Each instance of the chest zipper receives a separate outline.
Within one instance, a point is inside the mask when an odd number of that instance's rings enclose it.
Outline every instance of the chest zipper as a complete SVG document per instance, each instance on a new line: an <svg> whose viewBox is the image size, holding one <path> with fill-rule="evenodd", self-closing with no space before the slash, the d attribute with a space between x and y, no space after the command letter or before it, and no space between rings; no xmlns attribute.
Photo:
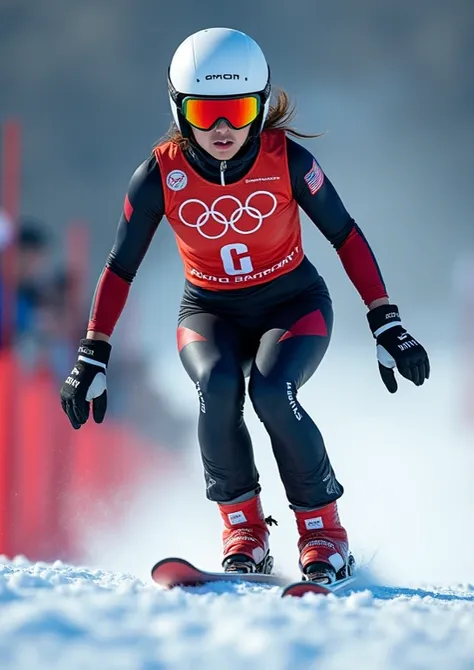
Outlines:
<svg viewBox="0 0 474 670"><path fill-rule="evenodd" d="M220 178L221 184L222 186L226 185L225 178L225 171L227 168L227 162L225 161L221 161L220 166Z"/></svg>

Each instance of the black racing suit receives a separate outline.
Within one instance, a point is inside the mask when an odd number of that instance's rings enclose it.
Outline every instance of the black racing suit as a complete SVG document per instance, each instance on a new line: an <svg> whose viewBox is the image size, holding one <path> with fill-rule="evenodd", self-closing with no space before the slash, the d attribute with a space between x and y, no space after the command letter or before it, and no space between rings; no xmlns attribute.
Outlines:
<svg viewBox="0 0 474 670"><path fill-rule="evenodd" d="M200 407L198 433L205 473L207 497L215 502L230 502L259 490L259 477L254 461L251 440L242 414L248 376L248 396L269 435L289 504L299 508L315 508L335 500L343 494L343 488L334 475L320 431L298 400L297 391L314 373L326 352L332 331L333 315L331 301L325 282L307 257L291 272L257 286L231 290L207 290L186 282L179 315L179 327L201 335L180 349L181 361L197 389ZM110 334L125 302L128 289L164 214L164 197L159 169L153 155L138 168L131 180L126 199L133 214L121 217L116 240L97 288L88 329ZM299 205L337 250L348 274L366 304L387 294L376 262L362 233L348 213L327 176L316 194L312 194L304 179L313 162L312 153L288 138L288 160L293 195ZM258 142L253 142L227 163L226 182L232 183L240 179L252 166L258 151ZM196 147L186 152L186 158L200 174L211 182L220 183L220 163ZM119 296L117 278L122 279L123 295Z"/></svg>

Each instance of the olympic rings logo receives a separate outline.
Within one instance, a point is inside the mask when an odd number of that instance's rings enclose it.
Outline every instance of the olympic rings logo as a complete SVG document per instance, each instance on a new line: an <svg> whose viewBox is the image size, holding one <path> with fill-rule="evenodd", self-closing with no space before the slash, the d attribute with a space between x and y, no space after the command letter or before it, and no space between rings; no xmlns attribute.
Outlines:
<svg viewBox="0 0 474 670"><path fill-rule="evenodd" d="M230 195L225 195L218 197L209 208L203 201L196 199L190 199L183 202L179 208L178 215L181 222L188 227L196 228L200 235L208 239L217 239L222 237L227 233L230 227L235 232L244 235L253 234L262 226L263 220L269 217L275 212L277 205L277 200L274 194L267 191L257 191L248 196L243 205L237 197ZM192 203L194 203L202 207L203 211L194 222L186 220L183 214L184 208ZM258 195L267 196L270 200L270 209L266 212L262 212L256 207L250 204L253 198ZM249 230L242 230L236 225L239 221L244 213L247 213L250 217L256 221L255 226ZM218 205L224 201L230 201L236 205L229 218L224 214L218 210ZM224 227L216 234L205 233L204 226L208 223L210 219Z"/></svg>

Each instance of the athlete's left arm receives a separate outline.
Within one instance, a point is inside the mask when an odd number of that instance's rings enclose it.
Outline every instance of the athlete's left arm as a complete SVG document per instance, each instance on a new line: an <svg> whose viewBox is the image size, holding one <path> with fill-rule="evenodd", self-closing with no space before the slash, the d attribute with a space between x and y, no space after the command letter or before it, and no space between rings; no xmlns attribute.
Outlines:
<svg viewBox="0 0 474 670"><path fill-rule="evenodd" d="M313 155L301 145L288 138L287 143L288 162L293 194L298 204L337 251L346 272L366 305L371 309L379 305L388 303L387 292L383 278L374 255L360 228L350 216L331 182L323 172Z"/></svg>
<svg viewBox="0 0 474 670"><path fill-rule="evenodd" d="M370 328L377 344L376 350L380 375L388 391L392 393L396 392L398 385L394 372L395 367L400 374L418 386L423 384L430 374L430 363L425 349L405 329L402 325L397 305L390 304L383 279L374 256L363 234L346 210L333 186L309 151L295 142L288 140L288 151L289 167L294 198L309 217L336 249L348 275L369 309L367 317Z"/></svg>

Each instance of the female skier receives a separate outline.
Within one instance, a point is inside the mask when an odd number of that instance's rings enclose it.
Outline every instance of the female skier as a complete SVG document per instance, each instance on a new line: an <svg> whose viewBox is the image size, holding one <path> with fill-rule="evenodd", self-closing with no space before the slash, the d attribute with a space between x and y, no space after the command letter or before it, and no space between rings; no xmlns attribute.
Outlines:
<svg viewBox="0 0 474 670"><path fill-rule="evenodd" d="M196 387L199 404L198 436L204 469L207 499L217 502L223 522L223 567L226 571L271 572L273 560L269 553L269 523L261 509L259 480L250 437L243 418L246 376L249 397L269 436L288 501L296 517L300 569L305 579L330 583L346 575L350 558L347 534L338 517L337 502L344 492L332 469L320 431L298 400L298 389L314 374L328 347L333 322L332 303L325 283L302 249L299 210L300 206L338 253L347 274L368 308L367 319L375 341L381 378L391 394L398 390L394 370L418 386L430 377L427 351L403 328L397 306L389 302L384 282L369 244L345 208L333 186L311 153L287 135L307 138L290 127L292 111L284 91L270 104L270 71L259 45L247 35L234 29L212 28L191 35L177 48L168 70L168 89L174 125L167 139L158 144L131 177L115 242L95 291L86 338L80 341L77 362L61 388L61 404L75 430L88 421L90 404L95 422L102 423L106 410L106 371L111 351L109 340L125 304L131 284L163 216L173 228L185 271L185 286L178 319L177 344L183 366Z"/></svg>

